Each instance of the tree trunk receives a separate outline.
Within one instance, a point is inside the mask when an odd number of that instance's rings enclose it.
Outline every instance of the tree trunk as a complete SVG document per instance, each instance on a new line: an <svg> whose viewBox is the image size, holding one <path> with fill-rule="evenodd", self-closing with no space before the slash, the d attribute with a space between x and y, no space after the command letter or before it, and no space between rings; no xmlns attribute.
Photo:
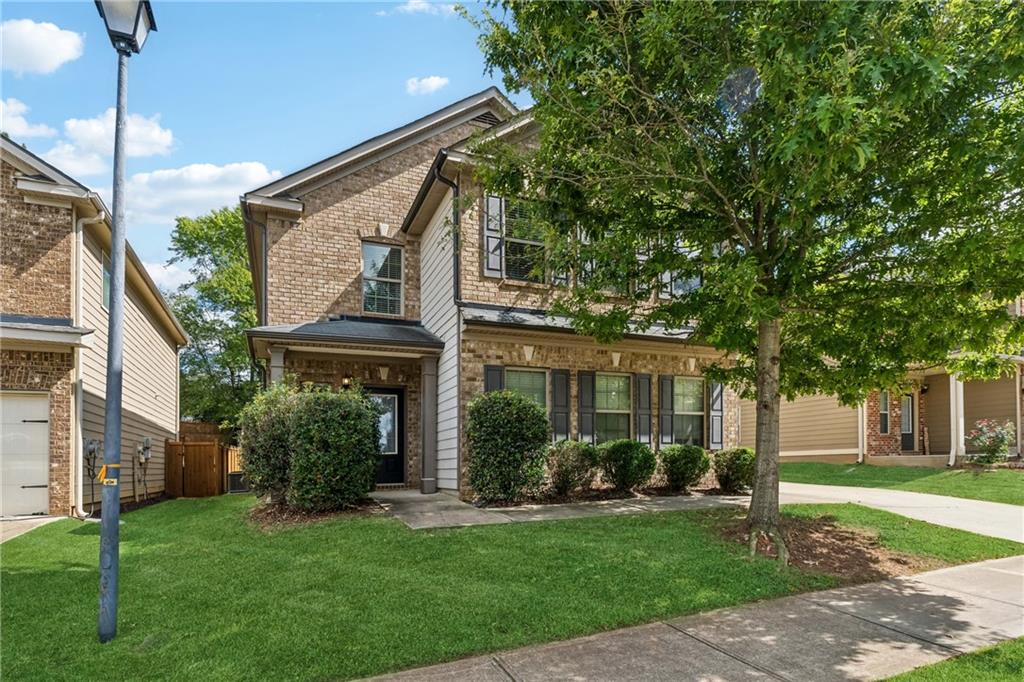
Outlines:
<svg viewBox="0 0 1024 682"><path fill-rule="evenodd" d="M754 556L759 538L764 534L774 544L779 561L784 564L788 563L788 553L780 530L778 465L779 461L781 324L779 320L762 320L758 324L758 345L756 361L756 470L752 496L748 516L750 555Z"/></svg>

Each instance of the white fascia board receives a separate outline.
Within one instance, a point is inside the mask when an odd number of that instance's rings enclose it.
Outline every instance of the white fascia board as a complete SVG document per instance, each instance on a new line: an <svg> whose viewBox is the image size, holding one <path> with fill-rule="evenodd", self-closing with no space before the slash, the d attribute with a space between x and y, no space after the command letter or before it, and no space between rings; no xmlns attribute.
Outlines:
<svg viewBox="0 0 1024 682"><path fill-rule="evenodd" d="M89 348L93 346L94 330L44 329L45 325L10 326L5 324L0 324L0 339L7 343L17 343L42 344Z"/></svg>
<svg viewBox="0 0 1024 682"><path fill-rule="evenodd" d="M304 206L303 202L294 199L280 198L257 194L248 194L243 197L245 202L251 206L261 208L267 210L273 210L300 214L304 211Z"/></svg>

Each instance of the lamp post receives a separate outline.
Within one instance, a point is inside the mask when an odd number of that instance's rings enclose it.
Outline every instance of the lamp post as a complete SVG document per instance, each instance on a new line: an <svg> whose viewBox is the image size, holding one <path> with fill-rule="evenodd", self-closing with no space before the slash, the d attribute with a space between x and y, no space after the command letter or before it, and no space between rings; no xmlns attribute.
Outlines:
<svg viewBox="0 0 1024 682"><path fill-rule="evenodd" d="M127 96L126 87L128 58L140 51L150 31L157 30L149 0L96 0L96 4L118 56L117 99L113 167L113 211L111 229L111 273L106 381L103 468L101 472L102 507L100 551L100 579L98 633L100 642L110 641L116 635L118 595L120 474L125 282L124 167Z"/></svg>

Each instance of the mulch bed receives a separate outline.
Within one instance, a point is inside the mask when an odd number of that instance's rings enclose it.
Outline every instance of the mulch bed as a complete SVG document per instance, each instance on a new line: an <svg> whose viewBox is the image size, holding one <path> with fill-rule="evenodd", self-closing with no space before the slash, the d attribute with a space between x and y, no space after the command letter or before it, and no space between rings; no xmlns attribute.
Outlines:
<svg viewBox="0 0 1024 682"><path fill-rule="evenodd" d="M650 497L666 497L689 496L696 492L705 495L721 495L726 494L716 488L701 488L693 489L682 492L675 491L667 486L655 486L626 492L617 491L610 487L596 487L583 491L579 491L566 495L557 495L550 492L513 502L494 502L476 505L491 508L503 508L530 505L559 504L615 500L626 500Z"/></svg>
<svg viewBox="0 0 1024 682"><path fill-rule="evenodd" d="M290 527L303 526L339 518L364 517L384 514L385 510L375 501L371 499L365 499L346 509L327 512L308 512L292 509L282 504L275 505L265 504L259 504L251 509L248 518L262 530L267 531Z"/></svg>
<svg viewBox="0 0 1024 682"><path fill-rule="evenodd" d="M914 574L944 566L941 561L907 555L887 549L879 543L876 535L870 531L840 526L834 517L826 515L815 519L795 518L784 518L782 531L790 554L790 565L800 570L837 577L845 584L855 584ZM731 514L727 517L720 515L716 523L720 535L747 548L748 534L745 518ZM758 544L758 553L773 558L777 555L766 538L762 537Z"/></svg>

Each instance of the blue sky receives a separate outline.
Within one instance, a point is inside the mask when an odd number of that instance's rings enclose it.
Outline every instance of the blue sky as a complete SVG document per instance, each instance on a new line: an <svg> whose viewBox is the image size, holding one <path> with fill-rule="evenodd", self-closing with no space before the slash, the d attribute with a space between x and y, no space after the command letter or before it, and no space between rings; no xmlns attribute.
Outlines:
<svg viewBox="0 0 1024 682"><path fill-rule="evenodd" d="M161 285L174 286L183 273L163 266L175 214L195 214L236 201L239 194L486 87L501 83L485 74L474 28L445 5L416 0L400 3L252 3L152 2L158 30L129 65L129 239ZM112 116L106 112L115 102L115 55L93 2L3 2L3 70L2 74L3 130L109 199Z"/></svg>

